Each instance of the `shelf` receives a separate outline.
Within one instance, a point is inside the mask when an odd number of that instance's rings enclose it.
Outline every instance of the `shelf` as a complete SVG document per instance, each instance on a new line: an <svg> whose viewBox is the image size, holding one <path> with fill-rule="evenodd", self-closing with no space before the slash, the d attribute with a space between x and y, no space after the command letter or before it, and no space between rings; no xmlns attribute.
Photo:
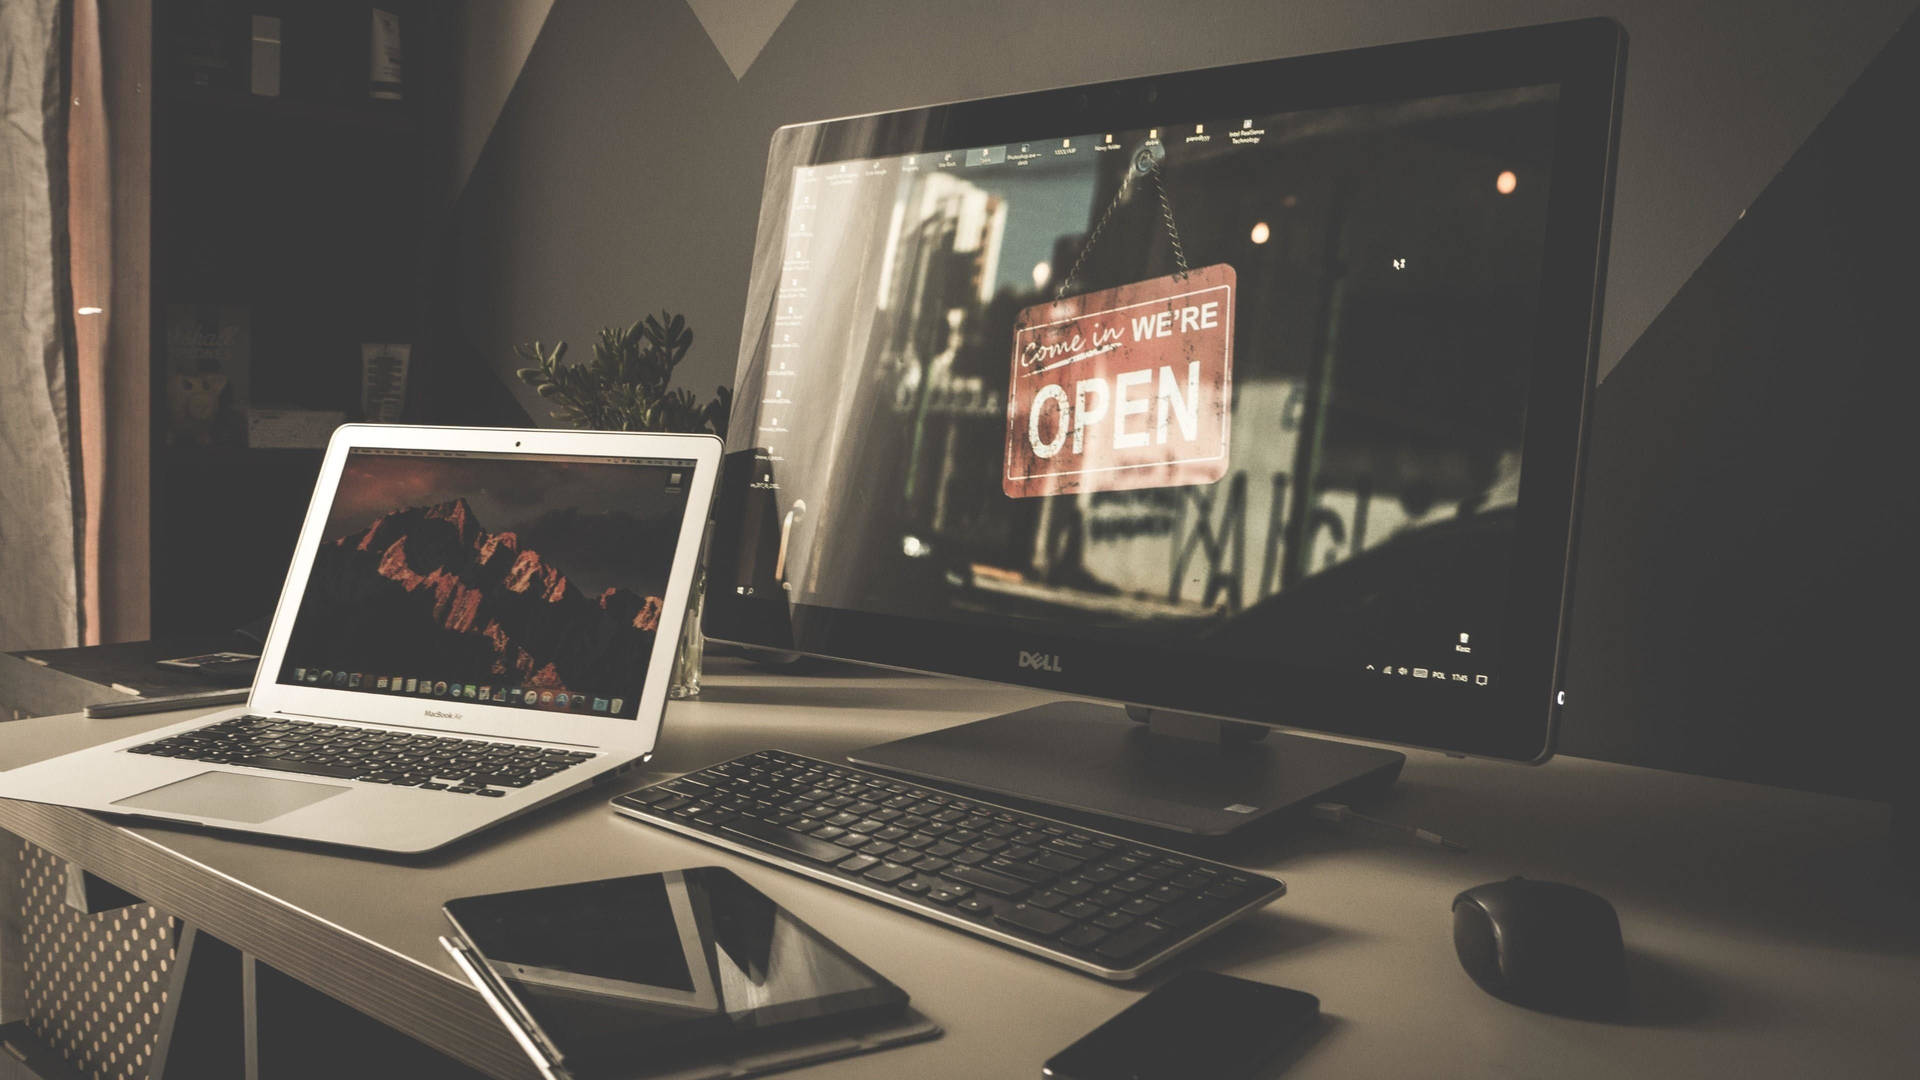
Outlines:
<svg viewBox="0 0 1920 1080"><path fill-rule="evenodd" d="M342 102L311 100L283 96L267 97L231 90L176 84L161 87L160 94L163 106L175 106L212 117L304 124L391 134L409 134L419 131L419 123L407 103L399 101Z"/></svg>

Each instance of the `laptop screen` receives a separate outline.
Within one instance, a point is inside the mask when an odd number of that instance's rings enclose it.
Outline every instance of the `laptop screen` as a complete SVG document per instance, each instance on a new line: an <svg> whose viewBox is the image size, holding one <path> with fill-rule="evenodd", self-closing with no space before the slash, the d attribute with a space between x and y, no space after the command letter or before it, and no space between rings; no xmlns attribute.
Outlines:
<svg viewBox="0 0 1920 1080"><path fill-rule="evenodd" d="M636 716L696 463L690 460L359 448L348 454L277 677L279 682L374 694L462 700L509 707L631 719Z"/></svg>

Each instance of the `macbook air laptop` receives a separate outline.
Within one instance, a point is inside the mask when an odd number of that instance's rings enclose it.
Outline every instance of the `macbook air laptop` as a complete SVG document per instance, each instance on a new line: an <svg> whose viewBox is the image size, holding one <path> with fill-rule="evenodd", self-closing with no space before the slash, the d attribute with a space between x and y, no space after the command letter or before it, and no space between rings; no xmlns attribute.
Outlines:
<svg viewBox="0 0 1920 1080"><path fill-rule="evenodd" d="M393 852L427 851L647 760L655 745L721 453L719 438L691 435L347 425L332 438L247 704L1 773L0 797Z"/></svg>

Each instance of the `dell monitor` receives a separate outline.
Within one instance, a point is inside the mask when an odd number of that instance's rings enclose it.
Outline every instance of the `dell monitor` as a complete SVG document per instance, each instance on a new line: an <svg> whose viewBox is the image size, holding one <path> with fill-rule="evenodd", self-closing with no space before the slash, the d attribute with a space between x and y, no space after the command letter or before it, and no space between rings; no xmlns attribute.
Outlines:
<svg viewBox="0 0 1920 1080"><path fill-rule="evenodd" d="M859 764L1184 832L1207 835L1399 770L1400 754L1344 741L1233 736L1273 726L1527 762L1550 756L1559 706L1582 447L1592 384L1626 37L1615 22L1591 20L1080 86L782 127L771 142L709 578L705 633L722 641L1061 691L1072 700L857 752ZM1128 716L1225 733L1225 746L1186 744Z"/></svg>

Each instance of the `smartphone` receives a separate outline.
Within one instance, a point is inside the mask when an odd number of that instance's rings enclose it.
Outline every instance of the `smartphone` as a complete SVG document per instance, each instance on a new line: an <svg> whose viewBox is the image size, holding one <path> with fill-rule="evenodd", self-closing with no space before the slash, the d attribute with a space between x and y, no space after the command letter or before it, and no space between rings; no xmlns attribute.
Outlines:
<svg viewBox="0 0 1920 1080"><path fill-rule="evenodd" d="M1223 1080L1251 1078L1317 1020L1320 1002L1312 994L1205 971L1189 971L1171 979L1047 1061L1041 1075L1052 1080L1184 1080L1195 1077Z"/></svg>

